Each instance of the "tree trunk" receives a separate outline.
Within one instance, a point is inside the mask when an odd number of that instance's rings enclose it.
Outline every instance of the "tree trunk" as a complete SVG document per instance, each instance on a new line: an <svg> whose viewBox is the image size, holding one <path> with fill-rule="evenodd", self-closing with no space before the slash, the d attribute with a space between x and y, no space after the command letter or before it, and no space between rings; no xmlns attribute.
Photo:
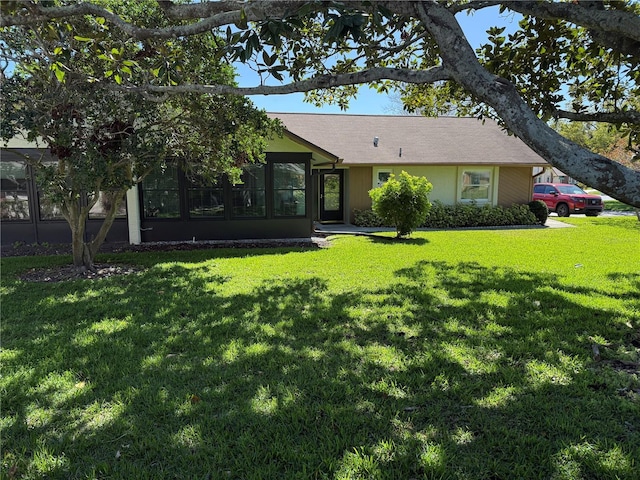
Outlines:
<svg viewBox="0 0 640 480"><path fill-rule="evenodd" d="M436 2L415 3L419 17L439 45L448 45L450 48L440 49L444 67L449 67L453 79L477 99L492 107L507 127L532 149L551 164L585 184L596 187L602 192L633 206L640 207L640 178L636 172L603 156L594 153L564 138L539 119L519 95L513 84L492 74L479 63L473 49L469 44L454 16L444 5Z"/></svg>
<svg viewBox="0 0 640 480"><path fill-rule="evenodd" d="M70 226L72 237L72 250L73 264L79 274L85 274L89 271L94 271L93 260L93 256L91 255L87 245L84 240L86 225L86 214L83 208L77 206L69 208L69 218L67 219Z"/></svg>
<svg viewBox="0 0 640 480"><path fill-rule="evenodd" d="M84 274L95 271L94 260L97 253L104 242L109 231L115 219L117 212L125 197L126 189L112 193L112 201L101 226L96 236L90 242L85 242L86 223L88 216L88 212L91 206L81 207L78 205L72 205L68 207L69 217L67 220L70 226L72 235L72 250L73 264L76 268L79 274Z"/></svg>
<svg viewBox="0 0 640 480"><path fill-rule="evenodd" d="M111 198L110 206L106 213L106 215L100 228L97 234L89 243L85 244L85 247L88 251L91 261L92 267L93 269L93 260L95 256L104 242L108 233L112 226L119 208L125 198L126 189L123 189L109 194ZM104 194L107 195L106 191Z"/></svg>

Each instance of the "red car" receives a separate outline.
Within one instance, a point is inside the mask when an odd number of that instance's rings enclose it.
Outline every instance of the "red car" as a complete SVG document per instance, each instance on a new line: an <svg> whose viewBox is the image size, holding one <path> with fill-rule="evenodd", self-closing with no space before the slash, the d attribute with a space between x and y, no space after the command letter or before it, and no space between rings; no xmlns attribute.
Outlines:
<svg viewBox="0 0 640 480"><path fill-rule="evenodd" d="M603 211L603 205L602 198L598 195L588 194L577 186L572 184L552 183L539 183L534 185L533 200L541 200L546 204L550 212L556 212L559 217L567 217L573 213L583 213L589 216L596 216Z"/></svg>

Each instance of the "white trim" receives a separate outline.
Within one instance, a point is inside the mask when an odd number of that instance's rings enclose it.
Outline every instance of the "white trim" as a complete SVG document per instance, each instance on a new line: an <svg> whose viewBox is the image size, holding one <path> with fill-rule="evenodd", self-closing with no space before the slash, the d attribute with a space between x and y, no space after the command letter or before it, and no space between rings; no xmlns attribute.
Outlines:
<svg viewBox="0 0 640 480"><path fill-rule="evenodd" d="M130 244L135 245L141 244L141 221L138 190L138 185L136 184L126 192L127 216L129 239Z"/></svg>
<svg viewBox="0 0 640 480"><path fill-rule="evenodd" d="M499 172L500 168L501 167L498 166L494 167L494 169L492 183L491 187L492 189L492 205L498 205L499 180Z"/></svg>
<svg viewBox="0 0 640 480"><path fill-rule="evenodd" d="M385 182L380 183L379 178L379 174L382 173L387 173L390 175L394 174L394 172L393 168L385 167L381 168L373 168L372 188L377 188L382 186Z"/></svg>
<svg viewBox="0 0 640 480"><path fill-rule="evenodd" d="M496 204L497 200L497 168L492 166L488 167L483 167L472 165L466 165L464 166L459 166L458 169L456 185L456 200L460 203L470 203L474 202L481 205L486 204ZM463 182L463 176L465 172L487 172L489 175L489 181L490 181L488 194L486 199L482 198L476 199L463 199L462 196Z"/></svg>

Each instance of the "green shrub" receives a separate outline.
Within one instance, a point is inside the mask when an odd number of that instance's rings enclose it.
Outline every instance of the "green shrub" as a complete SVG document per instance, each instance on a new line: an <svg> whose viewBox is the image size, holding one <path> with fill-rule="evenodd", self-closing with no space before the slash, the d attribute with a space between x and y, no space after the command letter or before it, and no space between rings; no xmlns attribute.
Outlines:
<svg viewBox="0 0 640 480"><path fill-rule="evenodd" d="M454 228L488 226L534 225L539 222L527 205L513 205L507 208L487 205L479 206L474 202L466 204L445 205L435 200L425 220L423 226L427 228Z"/></svg>
<svg viewBox="0 0 640 480"><path fill-rule="evenodd" d="M353 212L354 219L353 224L360 227L382 227L386 226L381 218L370 209L364 210L354 209Z"/></svg>
<svg viewBox="0 0 640 480"><path fill-rule="evenodd" d="M370 190L369 194L373 201L372 209L385 223L396 227L397 238L409 234L423 223L431 206L428 195L432 188L432 184L424 177L412 176L403 170L398 177L391 175L387 182L380 187Z"/></svg>
<svg viewBox="0 0 640 480"><path fill-rule="evenodd" d="M531 212L535 215L539 223L543 225L545 224L549 214L547 205L543 201L539 200L536 200L529 202L528 207Z"/></svg>
<svg viewBox="0 0 640 480"><path fill-rule="evenodd" d="M536 225L541 222L533 213L528 205L515 204L507 208L499 206L479 206L473 203L465 204L445 205L436 200L432 204L425 220L421 227L438 229L488 226L506 226ZM362 227L377 227L386 226L380 217L371 210L354 210L354 225Z"/></svg>

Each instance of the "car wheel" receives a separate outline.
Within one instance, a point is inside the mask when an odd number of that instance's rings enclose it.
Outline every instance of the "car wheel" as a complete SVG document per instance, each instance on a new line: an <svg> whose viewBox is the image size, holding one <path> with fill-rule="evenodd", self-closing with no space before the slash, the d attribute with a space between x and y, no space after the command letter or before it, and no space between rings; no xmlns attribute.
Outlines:
<svg viewBox="0 0 640 480"><path fill-rule="evenodd" d="M556 212L559 217L568 217L570 216L570 212L569 208L567 204L561 203L556 206Z"/></svg>

